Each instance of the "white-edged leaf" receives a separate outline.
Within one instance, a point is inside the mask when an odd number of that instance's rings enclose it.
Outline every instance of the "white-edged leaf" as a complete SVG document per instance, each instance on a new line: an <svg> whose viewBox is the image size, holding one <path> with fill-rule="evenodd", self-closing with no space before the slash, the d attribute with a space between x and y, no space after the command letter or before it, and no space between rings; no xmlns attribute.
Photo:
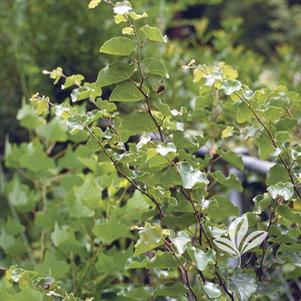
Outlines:
<svg viewBox="0 0 301 301"><path fill-rule="evenodd" d="M204 286L204 290L206 291L207 296L211 299L215 299L221 296L222 293L218 285L212 282L206 282Z"/></svg>
<svg viewBox="0 0 301 301"><path fill-rule="evenodd" d="M239 255L239 253L237 249L236 251L236 246L231 243L233 242L226 238L221 237L219 238L214 240L214 243L222 250L235 256Z"/></svg>
<svg viewBox="0 0 301 301"><path fill-rule="evenodd" d="M239 218L234 219L229 226L228 231L229 236L232 243L235 247L236 251L237 250L236 243L236 234L238 226L242 221L243 217L239 217Z"/></svg>
<svg viewBox="0 0 301 301"><path fill-rule="evenodd" d="M126 1L118 2L116 3L113 8L114 13L118 15L123 15L127 14L132 10L132 6L130 2L125 0Z"/></svg>
<svg viewBox="0 0 301 301"><path fill-rule="evenodd" d="M242 221L239 225L240 225L240 227L238 231L236 245L238 250L240 246L240 244L241 242L247 233L248 231L248 220L245 216L244 218L243 216Z"/></svg>
<svg viewBox="0 0 301 301"><path fill-rule="evenodd" d="M192 241L191 240L189 236L186 232L182 231L180 231L179 233L178 231L177 237L173 238L172 241L178 252L181 256L184 253L187 247L187 244Z"/></svg>
<svg viewBox="0 0 301 301"><path fill-rule="evenodd" d="M242 249L241 253L243 254L256 247L260 245L265 239L268 233L265 231L255 231L248 235L248 236L244 242L241 251Z"/></svg>

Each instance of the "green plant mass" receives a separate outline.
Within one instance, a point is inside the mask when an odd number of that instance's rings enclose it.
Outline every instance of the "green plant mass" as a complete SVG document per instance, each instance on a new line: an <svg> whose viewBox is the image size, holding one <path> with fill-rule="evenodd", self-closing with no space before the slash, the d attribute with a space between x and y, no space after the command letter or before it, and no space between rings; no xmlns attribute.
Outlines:
<svg viewBox="0 0 301 301"><path fill-rule="evenodd" d="M208 31L208 19L194 20L195 32L187 39L174 39L165 26L174 12L199 1L177 1L171 4L167 1L135 1L91 0L84 4L86 15L103 12L100 24L110 29L94 54L96 58L89 75L68 72L64 65L39 71L55 86L57 96L35 91L29 96L25 94L16 118L28 137L17 143L6 135L3 166L0 171L0 301L143 301L196 301L299 300L301 283L301 155L300 132L301 100L296 83L289 81L293 76L297 82L297 71L291 68L287 78L283 75L289 67L288 57L299 45L277 44L279 70L254 50L236 43L240 18L231 18L223 22L222 29ZM207 1L209 5L217 6L220 1ZM175 26L174 30L181 37L180 29ZM272 80L266 73L276 75Z"/></svg>

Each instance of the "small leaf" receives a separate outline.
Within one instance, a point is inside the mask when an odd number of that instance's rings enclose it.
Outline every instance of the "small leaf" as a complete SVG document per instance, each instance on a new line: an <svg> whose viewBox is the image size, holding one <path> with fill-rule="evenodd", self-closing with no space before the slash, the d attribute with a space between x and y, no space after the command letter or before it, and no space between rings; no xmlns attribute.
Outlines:
<svg viewBox="0 0 301 301"><path fill-rule="evenodd" d="M134 40L124 37L120 36L122 37L116 37L109 40L105 42L99 51L102 53L110 55L121 56L128 56L132 54L136 46L136 44Z"/></svg>
<svg viewBox="0 0 301 301"><path fill-rule="evenodd" d="M134 35L134 29L131 27L124 27L122 30L122 34L127 35Z"/></svg>
<svg viewBox="0 0 301 301"><path fill-rule="evenodd" d="M292 183L288 182L286 183L278 182L278 183L267 188L267 189L270 193L273 199L276 199L277 197L281 197L285 200L287 201L294 196L294 187Z"/></svg>
<svg viewBox="0 0 301 301"><path fill-rule="evenodd" d="M237 80L225 80L222 85L222 89L223 88L226 95L230 95L235 92L240 90L241 88L241 82Z"/></svg>
<svg viewBox="0 0 301 301"><path fill-rule="evenodd" d="M222 133L221 137L223 138L227 138L233 136L233 127L231 126L227 126L222 132Z"/></svg>
<svg viewBox="0 0 301 301"><path fill-rule="evenodd" d="M124 81L124 82L117 84L110 97L110 101L115 102L136 102L144 99L144 96L139 90L135 84L129 81Z"/></svg>
<svg viewBox="0 0 301 301"><path fill-rule="evenodd" d="M92 0L91 2L90 0L88 7L89 9L93 9L98 6L101 2L103 0Z"/></svg>
<svg viewBox="0 0 301 301"><path fill-rule="evenodd" d="M162 42L166 43L167 41L167 37L162 35L161 31L159 28L150 26L151 25L146 25L142 27L141 30L145 35L145 37L149 40L153 41Z"/></svg>
<svg viewBox="0 0 301 301"><path fill-rule="evenodd" d="M118 15L123 15L127 14L132 10L132 6L130 2L125 0L125 1L115 3L114 7L113 8L114 13Z"/></svg>
<svg viewBox="0 0 301 301"><path fill-rule="evenodd" d="M194 83L198 83L200 80L206 76L206 74L202 69L196 68L193 73L193 77L194 77L193 81Z"/></svg>
<svg viewBox="0 0 301 301"><path fill-rule="evenodd" d="M129 15L134 21L140 20L140 19L148 17L147 13L145 12L142 14L138 14L134 12L130 12Z"/></svg>

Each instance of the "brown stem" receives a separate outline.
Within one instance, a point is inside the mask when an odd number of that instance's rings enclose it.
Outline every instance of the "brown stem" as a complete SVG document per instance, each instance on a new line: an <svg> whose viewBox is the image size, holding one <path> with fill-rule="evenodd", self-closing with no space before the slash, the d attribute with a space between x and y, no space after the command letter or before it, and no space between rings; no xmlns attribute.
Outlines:
<svg viewBox="0 0 301 301"><path fill-rule="evenodd" d="M263 268L264 261L266 253L266 249L263 245L262 251L262 255L260 263L259 272L259 280L260 282L262 278L264 273ZM268 225L266 231L267 232L269 232L271 225L272 225L275 213L275 211L278 205L278 199L276 199L275 204L273 208L270 216Z"/></svg>
<svg viewBox="0 0 301 301"><path fill-rule="evenodd" d="M234 92L236 96L238 96L244 103L253 114L254 115L256 119L264 129L269 137L274 148L276 149L277 147L276 141L268 127L266 126L257 113L246 99L237 92ZM295 180L294 179L291 173L291 169L287 164L281 154L278 155L278 156L281 162L285 168L296 193L300 199L301 201L301 195L296 186Z"/></svg>
<svg viewBox="0 0 301 301"><path fill-rule="evenodd" d="M158 210L161 218L165 217L164 216L164 214L157 200L150 194L146 191L141 188L130 178L118 167L117 163L110 155L106 150L99 139L97 138L88 126L86 126L86 128L91 137L93 137L100 146L102 150L107 157L113 164L118 173L123 177L129 182L130 182L135 189L139 191L146 196L154 203Z"/></svg>
<svg viewBox="0 0 301 301"><path fill-rule="evenodd" d="M184 277L183 277L190 294L195 301L198 301L197 297L194 292L191 286L189 278L187 269L186 269L177 255L170 244L170 242L166 240L164 240L165 247L167 248L177 261L179 264L180 268L180 272L183 273ZM192 299L188 295L187 297L189 301Z"/></svg>

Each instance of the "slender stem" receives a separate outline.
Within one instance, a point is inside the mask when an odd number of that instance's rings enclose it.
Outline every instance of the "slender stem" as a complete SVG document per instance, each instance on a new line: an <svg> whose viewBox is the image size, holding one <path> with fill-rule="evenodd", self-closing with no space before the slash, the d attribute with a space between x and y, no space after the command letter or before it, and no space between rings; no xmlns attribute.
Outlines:
<svg viewBox="0 0 301 301"><path fill-rule="evenodd" d="M262 251L262 255L260 263L259 272L259 280L261 281L262 278L264 273L263 268L264 261L266 252L266 249L263 245ZM269 220L268 225L266 231L267 232L269 232L271 225L272 225L275 213L275 211L279 203L278 204L278 199L276 199L275 204L272 210ZM279 201L281 200L280 198Z"/></svg>
<svg viewBox="0 0 301 301"><path fill-rule="evenodd" d="M128 24L132 27L134 31L134 35L137 41L138 45L138 60L136 60L138 72L140 77L140 81L138 89L143 95L145 100L146 106L146 110L156 127L160 136L160 140L164 143L165 142L163 133L160 125L157 121L153 114L151 107L150 98L143 90L143 86L146 76L144 76L142 66L142 53L144 45L141 41L139 37L139 35L135 26L136 25L132 23L129 18L127 18Z"/></svg>
<svg viewBox="0 0 301 301"><path fill-rule="evenodd" d="M184 275L184 280L191 295L195 301L199 300L197 298L197 297L194 292L191 286L189 278L187 269L185 267L182 263L181 261L175 252L170 244L170 242L166 240L164 240L165 247L167 248L177 261L179 263L180 269ZM188 295L188 300L190 300L189 296Z"/></svg>
<svg viewBox="0 0 301 301"><path fill-rule="evenodd" d="M165 217L164 216L164 214L160 206L158 201L150 194L146 191L141 188L130 178L118 167L117 163L110 155L106 150L102 144L102 143L94 134L88 126L86 126L86 128L91 137L93 137L100 146L102 150L107 157L113 164L118 173L132 184L132 186L146 196L154 203L158 210L161 218Z"/></svg>
<svg viewBox="0 0 301 301"><path fill-rule="evenodd" d="M254 115L256 119L264 129L266 132L272 144L275 149L277 148L277 144L275 138L274 138L272 133L267 126L266 126L257 113L247 100L237 92L234 92L236 96L238 96L253 114ZM291 168L285 161L283 157L282 157L280 153L278 156L281 162L284 166L289 176L290 180L294 187L294 189L299 198L301 199L301 195L296 186L296 184L291 172Z"/></svg>
<svg viewBox="0 0 301 301"><path fill-rule="evenodd" d="M269 139L271 140L272 145L276 150L277 146L276 140L274 137L272 133L269 129L261 119L260 117L248 101L241 95L237 92L234 92L235 95L240 98L240 99L247 107L252 113L260 125L263 127L267 134ZM295 193L297 194L300 200L301 200L301 193L298 191L297 186L294 179L292 174L291 171L292 168L287 164L281 155L279 153L278 157L285 168L287 172L291 182L293 185ZM207 70L202 68L202 70L207 76L208 74ZM220 79L219 82L223 82Z"/></svg>

